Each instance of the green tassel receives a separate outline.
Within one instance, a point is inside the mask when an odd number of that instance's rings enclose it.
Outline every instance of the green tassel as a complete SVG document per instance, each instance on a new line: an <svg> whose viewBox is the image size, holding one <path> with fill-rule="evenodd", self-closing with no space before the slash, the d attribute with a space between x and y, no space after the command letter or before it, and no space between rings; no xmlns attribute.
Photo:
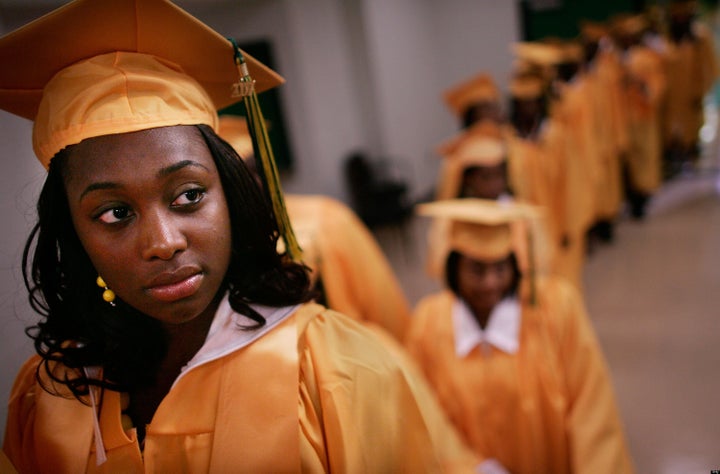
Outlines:
<svg viewBox="0 0 720 474"><path fill-rule="evenodd" d="M291 259L298 262L302 260L302 251L297 241L289 219L282 191L277 167L262 112L254 86L254 81L250 76L242 54L236 42L230 39L235 51L235 62L240 72L240 81L234 85L233 95L242 96L247 113L248 128L253 141L253 145L255 152L255 157L264 187L268 194L273 206L273 210L280 234L284 242L286 252Z"/></svg>

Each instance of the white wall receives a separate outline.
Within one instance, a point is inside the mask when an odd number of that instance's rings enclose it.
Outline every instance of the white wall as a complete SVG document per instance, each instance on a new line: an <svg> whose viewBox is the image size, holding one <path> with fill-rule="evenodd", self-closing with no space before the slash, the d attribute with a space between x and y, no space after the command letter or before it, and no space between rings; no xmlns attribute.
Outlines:
<svg viewBox="0 0 720 474"><path fill-rule="evenodd" d="M288 81L281 89L296 171L285 179L285 191L326 194L346 199L341 160L358 148L391 159L391 168L404 175L417 196L433 187L438 161L433 152L436 145L458 129L457 121L445 109L439 95L444 89L482 70L489 70L501 84L509 74L511 62L506 44L518 38L515 1L505 0L178 0L179 4L223 34L243 40L269 39L275 45L276 67ZM19 269L21 249L34 218L34 201L45 174L30 150L30 123L0 111L0 152L4 171L0 176L4 199L0 203L0 211L5 230L0 236L0 407L0 427L6 419L5 400L18 367L32 351L30 340L23 335L23 328L36 320L27 304ZM10 11L13 20L27 14L29 2L0 7L0 23L9 16L1 16L13 8L24 11Z"/></svg>
<svg viewBox="0 0 720 474"><path fill-rule="evenodd" d="M34 209L36 198L46 173L35 157L29 144L31 139L31 122L2 112L0 119L0 161L4 170L0 174L0 187L2 194L0 201L0 219L4 230L0 234L0 422L2 429L0 436L4 436L4 426L6 418L6 403L16 373L19 367L33 352L31 340L24 335L24 328L38 321L27 302L27 293L22 282L21 267L20 262L25 241L34 222Z"/></svg>

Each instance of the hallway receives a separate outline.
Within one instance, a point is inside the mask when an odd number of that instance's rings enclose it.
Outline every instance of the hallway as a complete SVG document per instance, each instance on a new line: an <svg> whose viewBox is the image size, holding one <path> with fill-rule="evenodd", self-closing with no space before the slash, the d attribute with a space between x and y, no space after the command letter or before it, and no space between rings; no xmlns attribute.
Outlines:
<svg viewBox="0 0 720 474"><path fill-rule="evenodd" d="M718 177L712 171L701 174L676 178L665 186L652 201L645 222L635 222L625 218L620 220L613 245L598 245L589 257L584 274L587 306L610 367L630 449L638 473L709 473L711 469L720 469L720 410L715 393L720 393L720 350L714 349L720 334L720 202L718 196ZM408 235L412 235L410 245L402 246L402 236L390 229L379 229L377 235L396 270L411 303L438 288L438 284L428 279L423 270L426 223L416 218L411 223Z"/></svg>

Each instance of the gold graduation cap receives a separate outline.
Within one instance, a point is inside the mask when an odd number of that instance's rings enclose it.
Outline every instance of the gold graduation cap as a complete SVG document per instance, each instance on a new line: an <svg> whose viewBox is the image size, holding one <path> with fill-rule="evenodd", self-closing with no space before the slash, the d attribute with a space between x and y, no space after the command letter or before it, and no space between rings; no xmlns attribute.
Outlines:
<svg viewBox="0 0 720 474"><path fill-rule="evenodd" d="M611 18L611 31L616 35L635 35L643 33L648 28L649 24L647 18L641 14L621 14Z"/></svg>
<svg viewBox="0 0 720 474"><path fill-rule="evenodd" d="M239 79L232 43L167 0L78 0L62 7L5 36L0 39L0 61L7 66L0 73L0 108L34 121L34 148L40 160L46 167L54 154L65 146L93 136L133 131L167 125L206 123L216 128L214 111L241 99L232 95L232 87ZM282 84L282 77L249 56L244 56L258 92Z"/></svg>
<svg viewBox="0 0 720 474"><path fill-rule="evenodd" d="M495 123L485 119L460 132L450 139L442 143L437 149L438 154L448 159L461 161L469 165L488 166L494 166L504 162L507 153L501 128Z"/></svg>
<svg viewBox="0 0 720 474"><path fill-rule="evenodd" d="M417 210L418 215L448 220L450 223L444 243L447 253L454 250L475 259L495 261L504 258L512 252L513 248L511 224L527 217L527 208L509 203L500 203L496 201L471 198L438 201L418 205Z"/></svg>
<svg viewBox="0 0 720 474"><path fill-rule="evenodd" d="M436 224L430 229L435 234L429 236L430 258L437 261L429 268L436 273L432 276L441 277L441 266L436 263L445 261L452 250L474 259L484 261L497 261L515 252L521 272L526 277L522 292L534 302L536 264L534 255L535 247L531 221L539 221L543 215L537 207L513 202L504 202L470 198L439 201L418 205L415 211L420 215L434 218Z"/></svg>
<svg viewBox="0 0 720 474"><path fill-rule="evenodd" d="M501 98L501 93L491 76L486 73L481 73L447 90L443 94L444 100L449 109L457 116L462 116L468 108L474 104L481 102L499 102Z"/></svg>
<svg viewBox="0 0 720 474"><path fill-rule="evenodd" d="M585 20L581 22L580 27L580 34L583 40L591 42L597 42L604 38L609 36L610 32L609 28L602 23Z"/></svg>
<svg viewBox="0 0 720 474"><path fill-rule="evenodd" d="M92 137L176 125L206 124L218 130L217 110L242 99L249 111L251 132L260 152L265 179L282 235L289 239L289 248L298 253L286 215L274 161L255 94L283 83L279 75L241 51L234 42L223 37L203 23L167 0L76 0L0 38L0 61L4 66L0 71L0 108L33 121L33 147L41 163L47 168L54 154L65 147Z"/></svg>
<svg viewBox="0 0 720 474"><path fill-rule="evenodd" d="M445 159L445 163L441 172L437 190L437 199L448 199L457 197L462 183L462 176L466 169L477 166L491 167L499 165L507 160L507 149L501 128L494 122L487 120L483 120L460 132L455 136L438 146L437 153Z"/></svg>
<svg viewBox="0 0 720 474"><path fill-rule="evenodd" d="M511 51L517 58L533 64L544 66L552 66L557 65L563 62L563 54L562 50L558 45L554 44L539 42L516 42L511 45Z"/></svg>

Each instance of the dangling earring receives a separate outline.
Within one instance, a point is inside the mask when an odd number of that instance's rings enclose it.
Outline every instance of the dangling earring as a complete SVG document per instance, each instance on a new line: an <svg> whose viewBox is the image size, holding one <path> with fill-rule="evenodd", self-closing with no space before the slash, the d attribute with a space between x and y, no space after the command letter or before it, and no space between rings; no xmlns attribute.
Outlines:
<svg viewBox="0 0 720 474"><path fill-rule="evenodd" d="M101 276L97 276L96 282L97 286L104 289L102 296L103 300L107 302L114 307L115 305L114 301L116 296L114 292L108 288L104 280Z"/></svg>

